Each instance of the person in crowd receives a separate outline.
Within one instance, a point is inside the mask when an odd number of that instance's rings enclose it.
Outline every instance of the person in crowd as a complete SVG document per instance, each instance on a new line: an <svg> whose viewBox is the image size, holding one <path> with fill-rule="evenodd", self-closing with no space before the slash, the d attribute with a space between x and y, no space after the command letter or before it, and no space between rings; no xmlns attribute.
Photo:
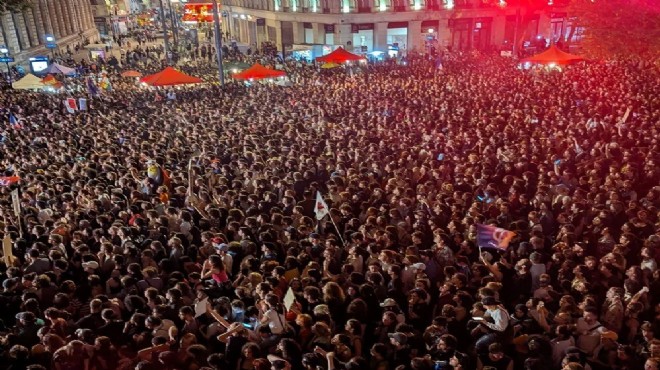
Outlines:
<svg viewBox="0 0 660 370"><path fill-rule="evenodd" d="M658 369L660 354L660 269L660 156L660 70L629 60L575 64L558 71L520 71L512 60L485 53L443 53L441 70L434 62L409 51L405 65L392 60L330 70L273 56L277 51L266 44L246 57L236 47L227 48L227 60L280 65L295 83L291 86L232 81L220 87L211 61L218 54L207 44L176 55L181 71L204 77L204 84L159 90L144 87L119 75L130 67L145 73L159 71L166 54L156 46L134 41L121 60L77 65L81 77L61 78L68 94L5 90L0 96L0 198L0 234L5 246L0 264L0 357L7 368L116 369L420 369ZM69 112L61 101L71 96L87 98L85 108ZM484 225L497 231L485 236Z"/></svg>

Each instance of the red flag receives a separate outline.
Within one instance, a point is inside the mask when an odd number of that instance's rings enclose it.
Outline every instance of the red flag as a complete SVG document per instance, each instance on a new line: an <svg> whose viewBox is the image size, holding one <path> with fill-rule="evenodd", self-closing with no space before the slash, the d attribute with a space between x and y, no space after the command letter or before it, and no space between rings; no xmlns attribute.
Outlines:
<svg viewBox="0 0 660 370"><path fill-rule="evenodd" d="M69 113L74 113L77 109L78 111L77 103L75 98L66 98L68 99L64 100L64 104L66 108Z"/></svg>
<svg viewBox="0 0 660 370"><path fill-rule="evenodd" d="M0 186L9 186L17 183L20 181L20 177L16 176L6 176L4 177L0 177Z"/></svg>

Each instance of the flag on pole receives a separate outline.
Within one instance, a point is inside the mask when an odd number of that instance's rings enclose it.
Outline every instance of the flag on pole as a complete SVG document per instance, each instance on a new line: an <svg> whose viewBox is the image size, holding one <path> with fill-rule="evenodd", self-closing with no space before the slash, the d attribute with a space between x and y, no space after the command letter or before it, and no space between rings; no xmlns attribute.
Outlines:
<svg viewBox="0 0 660 370"><path fill-rule="evenodd" d="M20 181L20 177L16 176L2 176L4 177L0 177L0 186L9 186L17 183Z"/></svg>
<svg viewBox="0 0 660 370"><path fill-rule="evenodd" d="M512 238L516 235L514 232L501 228L490 225L477 224L477 243L479 248L494 248L502 250L506 250L507 249Z"/></svg>
<svg viewBox="0 0 660 370"><path fill-rule="evenodd" d="M63 101L63 102L68 112L72 114L76 112L75 111L79 108L77 108L76 99L72 98L68 98Z"/></svg>
<svg viewBox="0 0 660 370"><path fill-rule="evenodd" d="M78 102L79 104L79 109L82 111L87 111L88 109L87 103L87 99L85 98L79 98Z"/></svg>
<svg viewBox="0 0 660 370"><path fill-rule="evenodd" d="M22 127L19 122L18 118L12 113L10 113L9 118L9 122L11 127L15 129L21 129Z"/></svg>
<svg viewBox="0 0 660 370"><path fill-rule="evenodd" d="M87 91L89 95L94 96L98 95L99 91L97 86L93 79L91 77L87 77L86 79L86 83Z"/></svg>
<svg viewBox="0 0 660 370"><path fill-rule="evenodd" d="M322 197L320 192L317 191L316 199L316 203L314 211L315 211L316 219L319 220L323 219L325 216L329 214L329 209L327 204Z"/></svg>

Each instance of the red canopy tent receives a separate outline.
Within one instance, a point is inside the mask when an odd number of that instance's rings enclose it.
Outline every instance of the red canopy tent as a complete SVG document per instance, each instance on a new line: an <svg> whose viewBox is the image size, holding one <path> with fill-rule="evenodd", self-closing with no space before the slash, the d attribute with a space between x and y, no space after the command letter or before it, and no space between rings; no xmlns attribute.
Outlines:
<svg viewBox="0 0 660 370"><path fill-rule="evenodd" d="M341 47L328 54L317 58L317 62L332 63L343 63L347 61L353 61L364 60L365 58L361 56L351 53L347 51Z"/></svg>
<svg viewBox="0 0 660 370"><path fill-rule="evenodd" d="M143 77L140 81L145 83L151 86L166 86L184 84L188 84L199 83L203 82L201 79L196 77L185 74L171 67L166 67L163 71L150 75Z"/></svg>
<svg viewBox="0 0 660 370"><path fill-rule="evenodd" d="M580 61L585 60L583 57L565 52L559 49L554 45L553 45L545 51L527 58L522 59L522 62L526 62L542 64L548 64L552 63L560 65L570 64L571 63Z"/></svg>
<svg viewBox="0 0 660 370"><path fill-rule="evenodd" d="M285 72L280 70L276 70L265 67L258 63L255 63L254 65L247 69L238 73L233 74L232 77L236 79L242 80L259 79L281 77L286 76Z"/></svg>

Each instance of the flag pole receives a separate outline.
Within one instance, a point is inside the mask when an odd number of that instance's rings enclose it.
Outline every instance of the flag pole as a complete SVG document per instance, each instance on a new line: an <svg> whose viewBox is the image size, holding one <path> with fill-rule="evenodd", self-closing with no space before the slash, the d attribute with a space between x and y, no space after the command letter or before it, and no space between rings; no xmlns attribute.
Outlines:
<svg viewBox="0 0 660 370"><path fill-rule="evenodd" d="M342 242L342 246L345 245L345 242L331 214L331 210L330 212L329 210L328 215L335 229L336 230L341 242Z"/></svg>
<svg viewBox="0 0 660 370"><path fill-rule="evenodd" d="M339 238L344 246L345 242L332 216L330 208L328 207L326 203L323 199L321 192L317 190L316 195L316 203L315 210L317 221L317 228L320 224L320 222L325 216L325 214L319 218L319 205L323 206L324 210L329 217L334 227L337 232Z"/></svg>

